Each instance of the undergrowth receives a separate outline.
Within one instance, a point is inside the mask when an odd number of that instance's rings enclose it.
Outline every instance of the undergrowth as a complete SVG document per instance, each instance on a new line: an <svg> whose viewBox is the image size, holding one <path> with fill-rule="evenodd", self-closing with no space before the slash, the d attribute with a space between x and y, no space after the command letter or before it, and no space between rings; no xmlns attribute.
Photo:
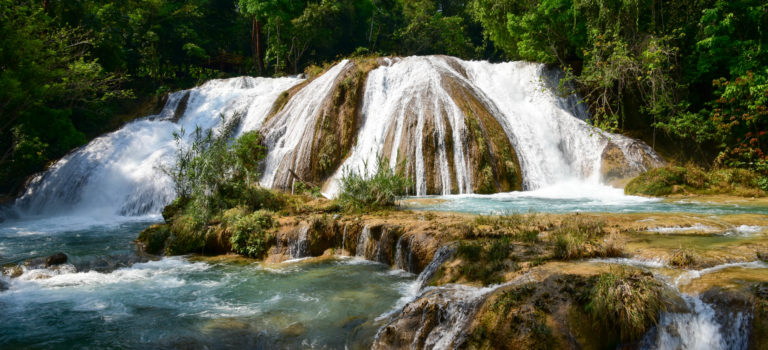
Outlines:
<svg viewBox="0 0 768 350"><path fill-rule="evenodd" d="M643 173L629 182L625 188L625 193L635 195L662 196L677 194L729 194L748 197L761 197L766 195L768 191L768 178L750 170L737 168L716 169L708 171L693 165L684 166L672 166L653 169Z"/></svg>
<svg viewBox="0 0 768 350"><path fill-rule="evenodd" d="M623 248L615 242L605 238L607 232L605 225L602 221L585 219L574 217L563 222L559 227L555 228L551 234L553 246L553 254L555 258L565 260L599 257L618 257L623 255Z"/></svg>
<svg viewBox="0 0 768 350"><path fill-rule="evenodd" d="M394 207L397 199L406 194L408 188L412 186L412 182L402 171L393 169L390 165L388 159L378 156L375 168L370 171L366 161L363 168L356 171L345 169L341 182L341 186L337 201L341 207L348 211L355 211L359 212L380 210Z"/></svg>

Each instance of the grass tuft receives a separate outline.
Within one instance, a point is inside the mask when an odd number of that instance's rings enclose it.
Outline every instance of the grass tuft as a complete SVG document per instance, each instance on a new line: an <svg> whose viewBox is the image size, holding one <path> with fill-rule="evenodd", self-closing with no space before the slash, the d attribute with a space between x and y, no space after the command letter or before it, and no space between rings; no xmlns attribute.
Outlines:
<svg viewBox="0 0 768 350"><path fill-rule="evenodd" d="M612 272L599 275L589 293L586 311L599 323L608 329L618 329L622 341L635 341L639 339L652 327L657 323L660 313L668 308L663 293L662 285L649 274L622 270L616 273Z"/></svg>
<svg viewBox="0 0 768 350"><path fill-rule="evenodd" d="M341 207L349 211L355 211L359 212L380 210L394 207L397 199L406 194L408 188L412 185L412 181L401 172L390 167L388 158L377 157L376 168L369 174L367 163L357 172L346 169L341 180L341 188L337 200Z"/></svg>

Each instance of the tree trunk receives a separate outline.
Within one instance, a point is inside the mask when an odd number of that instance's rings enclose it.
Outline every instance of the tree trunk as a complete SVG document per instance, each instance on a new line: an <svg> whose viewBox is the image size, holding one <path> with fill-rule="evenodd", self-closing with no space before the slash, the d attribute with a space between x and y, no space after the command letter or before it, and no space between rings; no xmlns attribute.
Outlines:
<svg viewBox="0 0 768 350"><path fill-rule="evenodd" d="M251 45L253 54L256 58L256 62L259 75L263 75L263 62L261 46L261 28L259 20L257 20L255 14L252 18L252 22Z"/></svg>

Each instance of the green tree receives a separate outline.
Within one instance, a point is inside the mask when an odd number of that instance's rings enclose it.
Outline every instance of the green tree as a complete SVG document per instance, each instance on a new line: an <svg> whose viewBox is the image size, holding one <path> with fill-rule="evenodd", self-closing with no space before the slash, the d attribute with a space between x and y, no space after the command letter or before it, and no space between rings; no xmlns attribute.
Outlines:
<svg viewBox="0 0 768 350"><path fill-rule="evenodd" d="M90 34L79 28L53 26L52 21L39 3L14 0L1 0L0 8L0 83L3 87L0 91L0 136L3 154L0 158L0 182L4 192L17 189L24 177L33 172L42 170L48 160L60 157L71 149L85 143L85 134L77 128L73 120L80 111L100 110L110 101L131 96L130 92L119 88L124 79L124 75L106 72L92 53L94 39Z"/></svg>

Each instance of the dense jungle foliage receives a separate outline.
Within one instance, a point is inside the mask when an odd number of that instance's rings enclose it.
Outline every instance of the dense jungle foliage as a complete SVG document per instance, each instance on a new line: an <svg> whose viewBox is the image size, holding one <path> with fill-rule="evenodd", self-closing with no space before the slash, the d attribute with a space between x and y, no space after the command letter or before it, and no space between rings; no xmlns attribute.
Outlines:
<svg viewBox="0 0 768 350"><path fill-rule="evenodd" d="M749 168L768 175L768 34L768 3L762 0L695 0L691 1L621 0L187 0L0 0L0 192L15 193L25 178L100 133L116 127L128 117L143 113L167 91L187 88L211 78L246 74L270 76L298 73L311 64L321 64L344 56L365 54L386 55L445 54L470 59L537 61L560 66L571 83L562 86L577 89L589 107L595 124L642 138L669 155L709 165Z"/></svg>

